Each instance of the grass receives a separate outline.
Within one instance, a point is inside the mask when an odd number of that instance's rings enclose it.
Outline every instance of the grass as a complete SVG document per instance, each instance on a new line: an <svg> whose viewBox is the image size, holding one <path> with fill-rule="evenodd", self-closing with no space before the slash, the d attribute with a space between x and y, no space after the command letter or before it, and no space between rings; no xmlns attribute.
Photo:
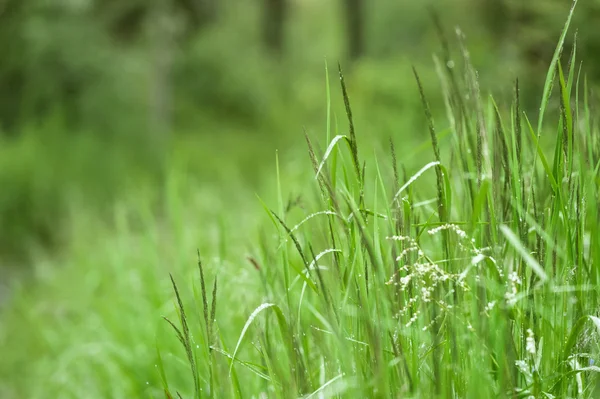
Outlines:
<svg viewBox="0 0 600 399"><path fill-rule="evenodd" d="M519 84L515 83L513 104L503 107L482 96L467 50L463 47L464 74L449 67L439 69L453 142L441 151L438 135L418 73L414 71L431 137L432 160L415 173L403 165L401 177L395 162L412 149L391 144L391 163L375 159L369 164L361 162L347 87L340 69L341 86L348 122L348 135L336 133L322 156L308 136L309 156L314 169L313 188L303 188L304 207L294 213L279 200L276 210L263 205L278 237L255 251L260 254L253 262L262 281L262 299L241 326L221 323L220 315L237 306L222 295L214 317L208 317L206 299L209 295L202 279L204 315L197 339L203 345L195 352L187 332L189 323L175 283L180 327L175 327L192 366L193 383L175 388L164 382L166 396L221 397L596 397L600 392L597 365L600 322L598 315L598 209L598 144L588 95L579 88L585 80L572 52L565 71L559 61L568 21L547 74L536 130L521 109ZM548 152L542 138L550 129L551 92L556 94L554 150ZM237 340L224 339L232 330L239 331ZM282 199L283 182L277 181Z"/></svg>
<svg viewBox="0 0 600 399"><path fill-rule="evenodd" d="M80 233L63 260L39 260L35 291L25 282L16 292L0 322L0 397L212 397L216 398L435 397L477 397L594 398L600 393L597 366L600 340L599 295L600 230L598 180L600 157L596 110L575 55L560 57L568 22L547 75L538 121L530 121L521 108L519 84L515 82L513 103L503 104L483 95L464 45L459 46L462 62L452 68L450 52L435 60L447 116L444 128L434 121L429 105L431 93L415 67L414 80L429 136L428 155L402 137L392 137L387 152L370 151L358 114L352 112L353 90L339 70L345 122L332 111L330 88L327 84L326 142L306 134L308 150L303 159L277 160L274 183L259 190L258 199L241 179L222 191L207 189L178 170L166 176L165 194L159 199L143 192L115 208L114 221L78 214L71 229ZM43 261L59 263L61 267L44 267Z"/></svg>

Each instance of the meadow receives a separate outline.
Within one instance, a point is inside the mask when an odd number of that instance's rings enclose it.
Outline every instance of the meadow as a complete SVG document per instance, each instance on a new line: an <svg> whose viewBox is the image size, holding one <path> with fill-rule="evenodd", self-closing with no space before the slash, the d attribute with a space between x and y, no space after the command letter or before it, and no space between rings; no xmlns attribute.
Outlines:
<svg viewBox="0 0 600 399"><path fill-rule="evenodd" d="M158 397L179 398L594 398L599 396L600 316L600 235L599 190L600 144L595 90L574 45L567 49L574 4L539 84L506 79L499 68L481 76L464 37L437 26L441 50L426 62L370 65L359 71L326 60L305 99L285 102L269 111L269 130L293 129L294 134L248 135L248 129L210 138L181 135L163 144L168 155L158 163L151 154L124 165L118 152L82 137L74 139L74 148L99 150L108 161L80 160L86 172L69 169L78 152L61 153L48 163L63 166L67 181L108 180L98 187L119 186L119 196L91 185L90 192L73 190L65 201L53 196L51 171L42 169L31 188L41 200L27 207L60 213L65 222L60 252L32 251L30 272L13 280L0 309L0 398ZM37 148L63 144L59 133L41 144L8 144L5 163L25 175L17 156L38 157ZM497 74L503 85L497 97L481 88ZM38 229L53 231L53 220ZM106 205L90 206L92 197ZM537 100L533 111L524 104ZM285 108L294 103L293 117ZM134 136L131 146L143 146ZM11 207L6 216L21 212Z"/></svg>

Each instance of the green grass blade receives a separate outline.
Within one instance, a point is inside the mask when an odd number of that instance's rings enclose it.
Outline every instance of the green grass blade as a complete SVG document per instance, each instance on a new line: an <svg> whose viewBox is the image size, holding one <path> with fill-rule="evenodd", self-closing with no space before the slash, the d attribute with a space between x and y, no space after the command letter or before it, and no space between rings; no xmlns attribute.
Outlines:
<svg viewBox="0 0 600 399"><path fill-rule="evenodd" d="M540 264L537 262L519 239L511 229L504 225L501 225L500 228L502 232L512 246L519 254L525 261L525 262L533 271L540 279L542 283L548 280L548 276Z"/></svg>
<svg viewBox="0 0 600 399"><path fill-rule="evenodd" d="M540 112L538 120L537 132L538 138L542 131L543 119L550 97L551 93L556 70L563 47L564 43L578 0L574 0L573 2L563 29L551 61L547 74L544 86L540 108Z"/></svg>

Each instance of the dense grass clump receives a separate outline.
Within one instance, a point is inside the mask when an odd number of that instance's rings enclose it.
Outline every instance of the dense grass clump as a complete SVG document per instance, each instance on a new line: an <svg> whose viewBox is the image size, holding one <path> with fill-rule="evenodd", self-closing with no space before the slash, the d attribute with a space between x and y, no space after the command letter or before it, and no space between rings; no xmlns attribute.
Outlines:
<svg viewBox="0 0 600 399"><path fill-rule="evenodd" d="M561 57L568 21L547 74L537 123L532 122L521 109L519 83L515 81L512 105L497 104L492 97L483 97L466 48L461 42L461 63L452 60L448 50L436 62L446 105L449 133L441 140L417 71L414 72L429 129L432 154L417 165L397 165L414 151L392 138L388 158L369 159L367 144L357 142L349 92L340 69L339 75L348 124L346 134L329 132L333 119L328 109L326 151L307 136L308 152L313 171L306 185L295 187L302 200L283 202L283 187L291 183L277 173L279 202L274 206L262 203L273 227L259 239L248 260L256 275L255 291L249 292L245 303L232 301L219 290L222 279L209 279L200 261L200 286L195 309L181 297L187 285L173 279L178 319L167 318L184 349L177 354L192 372L188 384L173 381L160 343L158 365L166 397L306 397L470 397L594 398L600 395L597 365L600 339L599 297L600 227L598 180L600 152L594 106L575 54ZM242 319L230 317L248 306L253 309ZM200 317L189 317L196 309Z"/></svg>

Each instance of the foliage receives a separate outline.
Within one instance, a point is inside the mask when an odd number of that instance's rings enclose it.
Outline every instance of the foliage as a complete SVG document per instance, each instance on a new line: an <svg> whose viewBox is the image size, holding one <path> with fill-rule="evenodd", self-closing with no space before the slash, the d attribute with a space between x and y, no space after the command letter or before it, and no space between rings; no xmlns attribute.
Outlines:
<svg viewBox="0 0 600 399"><path fill-rule="evenodd" d="M31 265L31 272L15 278L0 305L0 397L327 397L598 397L598 293L598 176L600 153L594 85L571 50L572 33L560 38L559 50L545 57L544 82L539 71L514 82L522 60L509 51L492 49L483 24L461 11L471 0L433 3L443 24L458 20L469 35L450 35L420 8L395 20L397 2L380 0L368 9L365 57L344 68L343 90L332 89L339 78L333 60L343 59L340 9L333 3L293 2L283 54L271 59L260 45L259 8L231 0L200 27L178 6L161 18L154 2L12 0L0 15L0 47L7 56L0 72L0 87L19 100L0 103L4 135L0 143L0 267ZM449 45L431 59L425 48L440 38ZM75 94L67 89L72 76L82 85ZM157 54L172 57L169 69L157 61ZM328 83L323 96L323 55ZM385 21L398 23L394 30L384 29ZM498 89L498 96L487 97L487 88ZM158 26L174 46L151 28Z"/></svg>
<svg viewBox="0 0 600 399"><path fill-rule="evenodd" d="M280 201L274 210L264 206L280 237L271 247L264 247L252 261L263 283L263 298L241 328L237 342L225 339L232 325L207 316L206 292L201 270L205 317L195 339L203 343L198 351L182 340L187 352L195 353L192 373L197 379L194 397L241 397L258 394L276 397L399 397L510 397L594 397L597 393L599 368L593 364L598 355L600 320L596 315L598 310L597 203L598 144L589 124L573 124L575 117L591 110L588 101L580 98L574 61L564 73L557 56L551 65L544 91L550 91L555 79L561 104L553 155L549 157L540 143L545 112L540 113L537 131L521 112L518 82L512 106L501 111L492 99L482 100L476 77L465 52L465 88L452 85L457 73L451 69L440 70L453 139L443 159L426 95L415 72L431 135L434 160L410 177L399 177L393 142L390 168L380 161L367 168L361 163L350 105L341 73L350 134L336 135L323 155L317 155L308 136L309 155L314 168L313 193L305 202L299 219ZM175 284L178 301L176 308L184 330L188 331L188 321ZM162 382L168 398L185 388L170 388L166 377ZM541 109L545 109L550 97L543 97ZM561 54L562 38L555 54ZM278 181L280 199L283 181Z"/></svg>

